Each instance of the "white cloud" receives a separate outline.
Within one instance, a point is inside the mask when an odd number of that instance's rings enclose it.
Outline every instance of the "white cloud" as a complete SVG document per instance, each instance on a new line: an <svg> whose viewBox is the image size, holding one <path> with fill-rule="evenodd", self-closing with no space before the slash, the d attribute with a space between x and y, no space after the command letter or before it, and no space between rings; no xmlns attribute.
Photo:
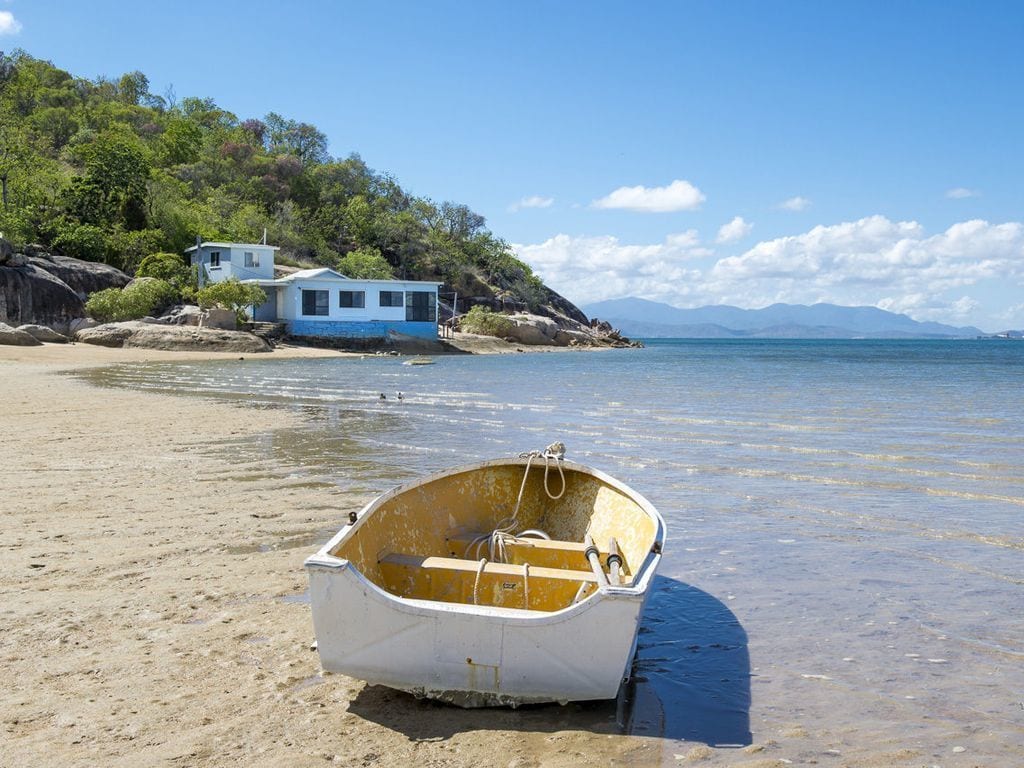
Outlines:
<svg viewBox="0 0 1024 768"><path fill-rule="evenodd" d="M980 193L979 191L961 187L951 189L946 192L945 196L950 199L963 199L975 197L979 197Z"/></svg>
<svg viewBox="0 0 1024 768"><path fill-rule="evenodd" d="M869 305L908 314L919 320L970 323L986 329L1006 310L986 299L984 281L1024 284L1024 223L992 224L979 220L961 222L930 236L919 223L874 216L855 221L815 227L804 233L760 242L740 255L716 259L713 251L700 243L694 230L671 236L656 244L624 244L614 237L572 237L562 234L536 245L513 245L518 255L533 266L546 283L579 304L633 295L681 306L722 303L746 307L762 307L777 302L808 304L826 302L852 306Z"/></svg>
<svg viewBox="0 0 1024 768"><path fill-rule="evenodd" d="M747 222L741 216L736 216L729 222L720 227L718 231L717 240L718 243L725 243L737 241L745 237L751 232L753 225Z"/></svg>
<svg viewBox="0 0 1024 768"><path fill-rule="evenodd" d="M662 243L643 245L625 244L613 236L574 237L561 233L542 243L532 245L512 244L517 255L531 265L548 285L577 303L582 303L631 295L647 296L664 300L679 297L701 273L689 264L694 260L710 256L713 252L702 246L695 229L668 236Z"/></svg>
<svg viewBox="0 0 1024 768"><path fill-rule="evenodd" d="M795 196L784 201L778 205L779 208L785 210L798 212L807 209L812 204L810 199L800 196Z"/></svg>
<svg viewBox="0 0 1024 768"><path fill-rule="evenodd" d="M672 212L697 209L706 198L700 190L689 182L684 180L675 180L666 187L647 187L639 186L618 188L608 195L593 202L592 207L602 209L620 209L643 212Z"/></svg>
<svg viewBox="0 0 1024 768"><path fill-rule="evenodd" d="M509 206L508 210L513 213L522 209L537 208L549 208L554 202L554 198L535 195L521 198L519 201Z"/></svg>
<svg viewBox="0 0 1024 768"><path fill-rule="evenodd" d="M10 11L0 11L0 35L17 35L22 29L22 25L14 16Z"/></svg>
<svg viewBox="0 0 1024 768"><path fill-rule="evenodd" d="M815 227L807 233L760 242L742 255L720 259L707 275L707 289L726 303L758 306L774 302L805 303L824 301L849 305L873 305L894 311L912 312L916 319L938 319L975 314L980 307L969 298L943 299L941 293L972 286L985 279L1024 280L1024 225L1017 222L994 225L978 220L957 223L942 233L928 237L917 222L893 222L882 216L872 216L853 222Z"/></svg>

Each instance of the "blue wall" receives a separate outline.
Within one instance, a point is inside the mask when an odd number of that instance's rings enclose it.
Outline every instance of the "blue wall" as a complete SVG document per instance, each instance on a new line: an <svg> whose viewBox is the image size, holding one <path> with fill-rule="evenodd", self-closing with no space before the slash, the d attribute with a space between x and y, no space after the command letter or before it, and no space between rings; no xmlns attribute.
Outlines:
<svg viewBox="0 0 1024 768"><path fill-rule="evenodd" d="M296 336L314 336L344 338L387 338L389 329L406 335L429 339L437 339L437 326L436 322L382 321L332 321L294 320L288 323L289 334Z"/></svg>

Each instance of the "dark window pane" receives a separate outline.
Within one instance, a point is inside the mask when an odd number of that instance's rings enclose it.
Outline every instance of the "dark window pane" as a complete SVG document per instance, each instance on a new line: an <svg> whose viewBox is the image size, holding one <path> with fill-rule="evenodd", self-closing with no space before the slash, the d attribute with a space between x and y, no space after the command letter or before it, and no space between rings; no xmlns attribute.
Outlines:
<svg viewBox="0 0 1024 768"><path fill-rule="evenodd" d="M345 308L361 308L365 307L365 291L339 291L339 306Z"/></svg>
<svg viewBox="0 0 1024 768"><path fill-rule="evenodd" d="M436 293L429 291L411 291L406 293L406 320L418 322L436 322Z"/></svg>
<svg viewBox="0 0 1024 768"><path fill-rule="evenodd" d="M404 296L402 291L380 291L379 298L379 306L384 307L399 307L403 306L404 300Z"/></svg>
<svg viewBox="0 0 1024 768"><path fill-rule="evenodd" d="M302 315L329 315L329 292L318 290L302 290Z"/></svg>

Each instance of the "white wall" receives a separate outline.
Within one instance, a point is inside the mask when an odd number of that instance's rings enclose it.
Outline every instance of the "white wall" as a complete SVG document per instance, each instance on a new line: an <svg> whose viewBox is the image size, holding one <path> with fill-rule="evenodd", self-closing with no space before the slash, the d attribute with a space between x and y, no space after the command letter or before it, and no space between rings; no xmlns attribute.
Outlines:
<svg viewBox="0 0 1024 768"><path fill-rule="evenodd" d="M216 282L228 279L233 276L241 280L252 279L273 279L274 251L272 247L257 245L247 245L243 247L228 247L206 245L191 254L191 264L201 264L201 282L205 282L207 278L211 281ZM244 254L248 250L258 255L260 267L256 268L245 268ZM209 267L212 252L220 252L220 269Z"/></svg>
<svg viewBox="0 0 1024 768"><path fill-rule="evenodd" d="M289 320L302 319L306 320L355 321L405 321L406 311L404 300L401 306L391 307L379 307L379 291L425 291L437 293L437 284L416 282L343 280L328 278L322 280L310 279L296 280L283 292L279 310L282 318ZM329 292L329 315L309 316L302 315L302 290L325 290ZM341 290L350 291L365 290L365 308L341 308L338 295Z"/></svg>

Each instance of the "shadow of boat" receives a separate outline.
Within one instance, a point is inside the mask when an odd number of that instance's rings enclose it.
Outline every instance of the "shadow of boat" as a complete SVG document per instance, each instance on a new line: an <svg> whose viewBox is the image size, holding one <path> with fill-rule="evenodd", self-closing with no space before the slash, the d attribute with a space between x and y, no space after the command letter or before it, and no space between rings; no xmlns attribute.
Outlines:
<svg viewBox="0 0 1024 768"><path fill-rule="evenodd" d="M751 702L749 653L746 633L736 617L721 601L700 589L673 579L658 576L644 613L632 678L623 693L623 724L626 731L636 735L660 736L670 740L698 742L715 747L739 747L751 744L749 712Z"/></svg>
<svg viewBox="0 0 1024 768"><path fill-rule="evenodd" d="M526 706L520 708L462 709L380 686L365 686L349 705L349 712L403 734L412 741L444 740L463 732L497 729L530 732L584 731L596 734L629 734L703 743L715 747L745 746L751 743L749 720L750 692L750 668L746 634L733 613L720 601L703 591L674 579L657 576L642 620L633 677L617 700Z"/></svg>

